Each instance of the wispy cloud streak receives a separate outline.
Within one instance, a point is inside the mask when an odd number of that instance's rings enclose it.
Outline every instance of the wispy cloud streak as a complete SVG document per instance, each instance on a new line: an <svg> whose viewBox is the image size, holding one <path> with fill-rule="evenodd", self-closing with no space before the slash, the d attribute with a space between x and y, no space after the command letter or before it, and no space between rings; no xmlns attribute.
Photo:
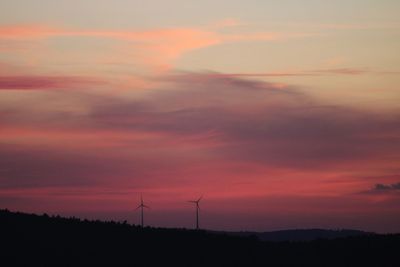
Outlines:
<svg viewBox="0 0 400 267"><path fill-rule="evenodd" d="M106 83L97 78L84 77L74 76L25 76L21 75L19 76L0 76L0 90L19 90L17 89L26 90L37 90L60 89L72 89L77 88L81 89L100 85Z"/></svg>

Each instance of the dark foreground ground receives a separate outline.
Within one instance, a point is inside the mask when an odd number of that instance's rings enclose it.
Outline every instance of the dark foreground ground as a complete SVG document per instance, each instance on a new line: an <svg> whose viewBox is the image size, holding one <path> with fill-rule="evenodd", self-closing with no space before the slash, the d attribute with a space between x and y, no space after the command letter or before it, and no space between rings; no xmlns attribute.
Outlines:
<svg viewBox="0 0 400 267"><path fill-rule="evenodd" d="M78 219L31 215L0 210L0 266L78 266L101 265L116 266L120 265L129 266L400 266L400 235L376 235L370 234L344 238L289 242L269 242L261 241L254 237L241 237L203 231L182 230L178 229L141 228L122 223L93 221L83 221Z"/></svg>

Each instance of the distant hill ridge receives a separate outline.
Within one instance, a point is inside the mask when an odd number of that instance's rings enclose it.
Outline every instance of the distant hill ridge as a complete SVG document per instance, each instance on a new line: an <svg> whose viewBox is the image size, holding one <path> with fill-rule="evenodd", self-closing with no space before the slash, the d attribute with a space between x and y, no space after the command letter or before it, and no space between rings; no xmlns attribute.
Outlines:
<svg viewBox="0 0 400 267"><path fill-rule="evenodd" d="M332 230L326 229L295 229L291 230L283 230L264 232L252 232L248 231L240 232L223 232L230 235L247 237L251 236L255 236L263 241L272 241L276 242L289 241L310 241L320 239L330 239L350 237L357 236L374 235L376 233L349 229Z"/></svg>

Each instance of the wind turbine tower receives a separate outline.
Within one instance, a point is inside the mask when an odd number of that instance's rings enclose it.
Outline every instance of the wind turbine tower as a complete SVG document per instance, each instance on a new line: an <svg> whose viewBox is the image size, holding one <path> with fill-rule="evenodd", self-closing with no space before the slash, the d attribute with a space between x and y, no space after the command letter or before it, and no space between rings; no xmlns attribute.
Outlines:
<svg viewBox="0 0 400 267"><path fill-rule="evenodd" d="M187 202L194 203L196 206L196 230L200 229L199 228L199 214L200 208L199 204L200 200L204 197L202 195L200 198L196 200L189 201Z"/></svg>
<svg viewBox="0 0 400 267"><path fill-rule="evenodd" d="M141 210L141 226L143 229L144 225L144 208L151 208L149 207L144 204L142 194L141 196L141 200L140 204L136 209L136 210L140 208Z"/></svg>

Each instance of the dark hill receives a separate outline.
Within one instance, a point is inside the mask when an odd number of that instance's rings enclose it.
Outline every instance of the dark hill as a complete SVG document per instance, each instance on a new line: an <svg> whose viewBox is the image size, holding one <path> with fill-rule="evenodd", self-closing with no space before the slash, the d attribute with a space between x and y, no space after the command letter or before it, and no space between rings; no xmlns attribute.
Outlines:
<svg viewBox="0 0 400 267"><path fill-rule="evenodd" d="M123 223L79 220L75 218L67 218L31 215L0 210L0 266L20 265L29 266L77 266L100 265L116 266L120 265L129 266L400 266L400 261L397 255L400 244L400 235L367 235L327 240L321 240L297 242L263 242L254 237L240 237L214 233L181 229L141 228Z"/></svg>
<svg viewBox="0 0 400 267"><path fill-rule="evenodd" d="M297 229L293 230L285 230L266 232L225 232L226 234L236 236L242 236L244 237L255 236L263 241L273 241L277 242L284 241L310 241L320 239L331 239L361 236L369 235L373 235L374 233L367 232L356 230L351 230L347 229L337 230L315 229Z"/></svg>

